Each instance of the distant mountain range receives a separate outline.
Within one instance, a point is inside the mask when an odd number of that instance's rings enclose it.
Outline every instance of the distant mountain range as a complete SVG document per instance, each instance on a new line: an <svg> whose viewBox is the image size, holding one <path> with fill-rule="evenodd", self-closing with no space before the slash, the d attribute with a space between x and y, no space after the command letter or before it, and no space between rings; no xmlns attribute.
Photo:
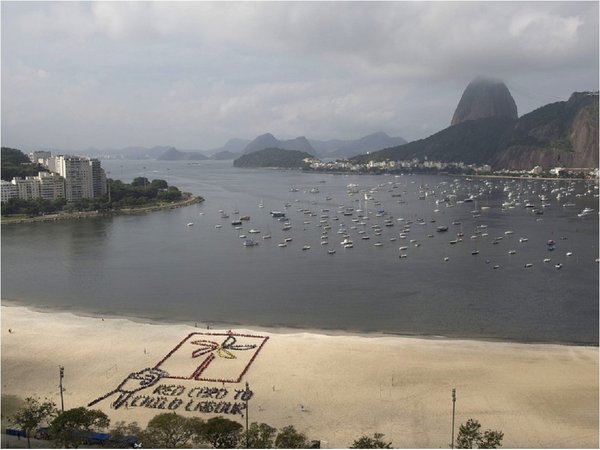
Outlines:
<svg viewBox="0 0 600 450"><path fill-rule="evenodd" d="M378 132L353 140L331 140L325 141L309 139L303 136L288 140L279 140L269 133L259 136L247 145L242 153L245 154L260 150L267 148L278 148L288 150L295 150L305 152L320 158L347 158L367 152L375 151L390 147L401 145L407 142L402 137L391 137L383 132Z"/></svg>
<svg viewBox="0 0 600 450"><path fill-rule="evenodd" d="M494 170L506 168L515 170L530 169L537 165L544 167L598 167L599 162L598 153L599 144L598 133L598 92L576 92L566 101L548 104L519 118L517 114L517 105L503 81L478 77L472 81L464 91L452 118L450 126L426 138L408 143L402 137L391 137L383 132L377 132L354 140L321 140L309 139L303 136L281 141L268 132L252 140L233 138L221 147L206 151L196 150L183 151L170 146L140 147L128 147L117 150L87 149L77 153L92 156L131 159L187 160L218 159L233 159L267 149L275 149L301 152L323 159L349 159L358 163L372 161L421 159L482 164L490 164ZM51 148L54 154L61 152Z"/></svg>
<svg viewBox="0 0 600 450"><path fill-rule="evenodd" d="M89 148L74 153L103 158L116 158L140 160L153 159L169 161L186 160L202 160L206 159L221 160L232 160L242 155L269 148L277 148L305 152L320 158L337 158L342 159L365 153L399 145L406 143L402 137L391 137L383 132L378 132L353 140L315 140L302 137L286 140L279 140L270 133L262 134L253 140L233 138L226 142L223 146L209 150L181 150L171 146L157 146L149 148L138 146L132 146L119 149L105 149ZM48 149L54 154L65 152L55 149Z"/></svg>

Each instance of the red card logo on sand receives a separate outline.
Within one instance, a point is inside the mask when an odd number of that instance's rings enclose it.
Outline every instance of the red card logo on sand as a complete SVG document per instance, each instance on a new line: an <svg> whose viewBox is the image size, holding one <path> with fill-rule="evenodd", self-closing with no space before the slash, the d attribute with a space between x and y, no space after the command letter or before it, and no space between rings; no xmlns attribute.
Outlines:
<svg viewBox="0 0 600 450"><path fill-rule="evenodd" d="M220 333L210 333L199 332L190 334L172 350L154 367L165 371L169 374L168 378L185 379L192 379L200 381L212 381L238 383L246 372L268 339L264 336L234 333L230 332Z"/></svg>

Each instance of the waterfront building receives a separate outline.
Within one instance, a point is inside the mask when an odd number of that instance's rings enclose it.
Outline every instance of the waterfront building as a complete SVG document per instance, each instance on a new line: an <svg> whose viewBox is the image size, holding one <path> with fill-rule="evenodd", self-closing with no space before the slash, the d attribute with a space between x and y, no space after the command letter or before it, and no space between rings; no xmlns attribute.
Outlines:
<svg viewBox="0 0 600 450"><path fill-rule="evenodd" d="M17 177L13 178L12 183L16 186L18 199L26 200L31 200L35 199L40 198L40 184L38 179L36 183L35 177L28 176L24 178Z"/></svg>
<svg viewBox="0 0 600 450"><path fill-rule="evenodd" d="M39 172L37 179L40 185L40 197L44 199L52 200L56 200L61 198L65 198L65 179L61 176L55 173L43 172Z"/></svg>
<svg viewBox="0 0 600 450"><path fill-rule="evenodd" d="M60 155L55 157L55 170L66 180L65 189L65 197L68 202L76 202L86 198L92 198L101 196L107 192L105 171L101 168L100 160L81 157Z"/></svg>
<svg viewBox="0 0 600 450"><path fill-rule="evenodd" d="M0 180L0 202L7 202L11 198L18 198L18 192L16 184L4 180Z"/></svg>

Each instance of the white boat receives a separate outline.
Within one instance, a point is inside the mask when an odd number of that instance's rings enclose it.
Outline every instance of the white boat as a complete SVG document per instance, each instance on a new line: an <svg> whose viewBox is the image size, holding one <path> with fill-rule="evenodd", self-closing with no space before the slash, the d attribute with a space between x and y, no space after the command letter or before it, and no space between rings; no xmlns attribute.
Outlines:
<svg viewBox="0 0 600 450"><path fill-rule="evenodd" d="M190 227L194 225L194 224L195 223L191 222L186 224L188 225L186 226Z"/></svg>
<svg viewBox="0 0 600 450"><path fill-rule="evenodd" d="M328 252L329 255L334 254L337 252L333 249L329 249Z"/></svg>
<svg viewBox="0 0 600 450"><path fill-rule="evenodd" d="M261 231L256 229L250 229L248 232L248 233L253 234L257 234L261 233Z"/></svg>
<svg viewBox="0 0 600 450"><path fill-rule="evenodd" d="M266 234L261 238L266 239L271 239L271 235L270 234Z"/></svg>
<svg viewBox="0 0 600 450"><path fill-rule="evenodd" d="M280 244L279 242L278 247L287 247L287 243L283 242L281 243Z"/></svg>
<svg viewBox="0 0 600 450"><path fill-rule="evenodd" d="M580 217L585 217L591 215L593 215L592 214L594 210L586 207L586 208L583 209L582 212L577 214L579 218Z"/></svg>
<svg viewBox="0 0 600 450"><path fill-rule="evenodd" d="M243 245L246 247L251 247L259 245L257 244L259 243L251 239L246 239L245 241L244 239Z"/></svg>
<svg viewBox="0 0 600 450"><path fill-rule="evenodd" d="M308 250L312 247L309 245L304 245L302 248L303 251Z"/></svg>

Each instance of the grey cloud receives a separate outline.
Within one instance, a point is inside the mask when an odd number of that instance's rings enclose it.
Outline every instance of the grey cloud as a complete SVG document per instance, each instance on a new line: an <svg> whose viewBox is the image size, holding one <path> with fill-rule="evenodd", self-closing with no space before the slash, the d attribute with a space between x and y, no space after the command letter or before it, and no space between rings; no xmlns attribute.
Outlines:
<svg viewBox="0 0 600 450"><path fill-rule="evenodd" d="M380 130L410 139L422 138L447 126L463 89L477 74L502 78L512 91L521 114L549 102L564 99L574 90L598 89L598 2L254 2L232 3L192 2L2 3L2 8L2 143L18 146L109 146L170 144L186 148L214 148L234 136L249 137L269 131L282 138L304 135L320 139L354 137Z"/></svg>

